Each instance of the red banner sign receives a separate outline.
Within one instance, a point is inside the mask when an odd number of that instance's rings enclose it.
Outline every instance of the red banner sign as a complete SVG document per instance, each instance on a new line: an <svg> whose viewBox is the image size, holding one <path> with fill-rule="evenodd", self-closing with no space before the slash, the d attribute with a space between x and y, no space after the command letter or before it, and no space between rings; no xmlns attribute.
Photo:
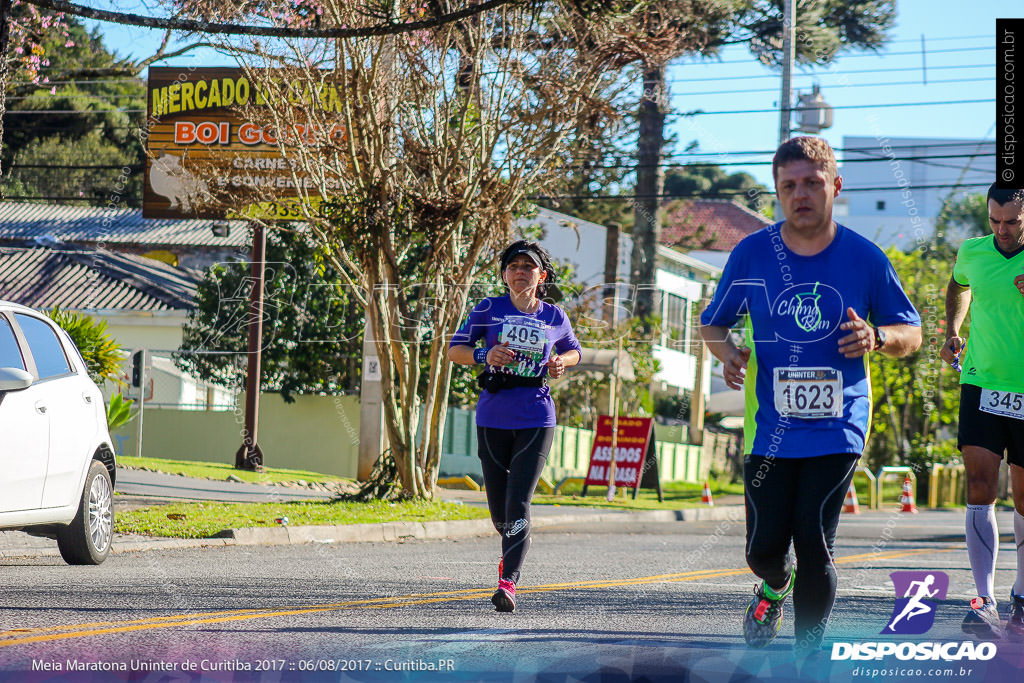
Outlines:
<svg viewBox="0 0 1024 683"><path fill-rule="evenodd" d="M619 417L615 461L615 483L616 487L636 488L640 485L645 461L651 441L653 429L653 418L627 417ZM586 486L594 485L607 486L612 458L612 416L601 415L599 419L586 480Z"/></svg>

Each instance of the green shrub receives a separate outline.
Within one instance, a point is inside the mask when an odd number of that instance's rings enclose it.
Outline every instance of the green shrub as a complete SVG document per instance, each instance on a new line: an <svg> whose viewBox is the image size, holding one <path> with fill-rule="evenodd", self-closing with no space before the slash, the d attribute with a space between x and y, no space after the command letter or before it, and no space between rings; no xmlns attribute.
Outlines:
<svg viewBox="0 0 1024 683"><path fill-rule="evenodd" d="M57 307L46 314L67 332L83 357L90 376L98 385L106 380L118 385L123 384L121 377L121 364L123 355L117 343L107 331L107 321L97 321L85 314L74 312L62 311Z"/></svg>

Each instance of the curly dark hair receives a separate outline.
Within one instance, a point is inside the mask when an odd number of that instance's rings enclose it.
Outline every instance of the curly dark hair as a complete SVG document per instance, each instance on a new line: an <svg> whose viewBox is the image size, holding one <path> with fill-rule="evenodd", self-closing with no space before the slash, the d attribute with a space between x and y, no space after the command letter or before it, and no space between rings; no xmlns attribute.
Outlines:
<svg viewBox="0 0 1024 683"><path fill-rule="evenodd" d="M994 182L990 187L987 194L987 200L993 200L1001 206L1012 201L1024 201L1024 189L1009 189L999 188Z"/></svg>
<svg viewBox="0 0 1024 683"><path fill-rule="evenodd" d="M547 273L545 281L538 286L537 295L539 299L552 303L562 298L561 293L556 284L557 275L552 265L550 256L546 249L538 243L525 240L518 240L507 247L501 252L499 263L499 274L503 273L511 260L513 254L518 251L527 250L531 251L539 258L542 270ZM505 292L509 291L508 285L503 282Z"/></svg>

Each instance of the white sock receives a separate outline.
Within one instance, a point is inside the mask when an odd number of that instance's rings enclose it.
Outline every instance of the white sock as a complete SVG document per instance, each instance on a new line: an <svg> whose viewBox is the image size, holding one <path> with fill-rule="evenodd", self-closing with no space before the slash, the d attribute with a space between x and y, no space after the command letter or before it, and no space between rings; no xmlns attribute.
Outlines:
<svg viewBox="0 0 1024 683"><path fill-rule="evenodd" d="M994 599L994 576L999 539L993 505L969 505L967 506L966 525L966 540L970 562L979 597L988 597Z"/></svg>
<svg viewBox="0 0 1024 683"><path fill-rule="evenodd" d="M1024 517L1016 509L1014 512L1014 535L1016 547L1017 563L1017 575L1013 590L1014 594L1018 596L1024 596Z"/></svg>

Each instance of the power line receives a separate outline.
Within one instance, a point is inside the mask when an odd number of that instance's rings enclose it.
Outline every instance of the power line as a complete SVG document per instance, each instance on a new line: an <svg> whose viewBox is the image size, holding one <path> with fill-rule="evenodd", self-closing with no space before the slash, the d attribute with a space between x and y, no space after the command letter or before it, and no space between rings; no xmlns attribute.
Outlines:
<svg viewBox="0 0 1024 683"><path fill-rule="evenodd" d="M126 164L118 165L104 164L94 165L72 164L65 165L51 164L16 164L7 166L10 171L21 169L54 169L77 170L94 169L107 170L114 169L119 170L128 169L134 171L144 170L145 166L138 164Z"/></svg>
<svg viewBox="0 0 1024 683"><path fill-rule="evenodd" d="M880 58L911 55L918 56L922 54L921 50L897 52L880 52L868 54L864 54L858 53L841 55L844 60L852 58ZM989 45L981 47L951 48L935 50L928 50L923 52L927 55L955 53L988 50L994 50L994 46ZM718 60L702 62L688 62L691 64L706 64L710 65L727 64L738 64L751 63L751 59L739 59L737 60Z"/></svg>
<svg viewBox="0 0 1024 683"><path fill-rule="evenodd" d="M994 99L954 100L921 102L885 103L854 105L842 105L832 106L832 110L927 106L986 103L995 103ZM5 113L14 115L61 114L101 115L118 112L123 113L146 113L146 109L126 109L118 108L109 110L9 110ZM699 110L685 113L671 113L666 116L674 117L688 117L702 115L719 115L765 113L778 113L778 108L764 109L704 111ZM790 110L794 112L805 111L816 111L818 107L795 107Z"/></svg>
<svg viewBox="0 0 1024 683"><path fill-rule="evenodd" d="M982 153L972 153L909 156L901 157L897 156L891 157L885 155L862 158L841 160L840 164L891 162L895 161L906 162L922 162L961 158L973 158L996 157L996 152ZM713 167L736 166L756 166L771 165L771 160L764 161L704 162L674 163L661 163L652 165L626 164L610 164L590 165L586 167L595 170L625 168L658 167L673 168ZM72 170L95 169L110 169L121 170L126 168L136 171L144 169L144 164L98 164L94 165L78 164L14 164L9 166L9 170L26 169L63 169ZM850 151L863 153L878 152L879 148L851 148ZM573 165L568 168L582 168L584 165ZM949 166L954 169L960 166Z"/></svg>
<svg viewBox="0 0 1024 683"><path fill-rule="evenodd" d="M115 113L146 113L146 109L125 109L118 108L107 110L7 110L5 114L19 115L48 114L70 114L93 115L101 115Z"/></svg>
<svg viewBox="0 0 1024 683"><path fill-rule="evenodd" d="M749 195L749 190L723 190L697 195L617 195L536 195L526 198L533 201L576 200L599 201L614 201L647 199L670 200L693 199L712 199L718 197L736 197ZM945 189L961 187L988 187L991 182L963 182L959 183L944 183L928 185L887 186L871 187L843 187L844 193L874 193L874 191L889 191L893 193L909 189ZM4 198L8 201L16 201L43 200L55 202L94 202L102 197L56 197L29 195L19 195ZM121 199L126 202L140 202L141 198L121 195ZM765 189L759 194L770 195L776 194L770 189Z"/></svg>
<svg viewBox="0 0 1024 683"><path fill-rule="evenodd" d="M88 202L103 201L109 192L104 190L96 196L86 197L43 196L33 195L4 196L4 201L31 201L35 200L46 201L79 202ZM141 198L137 197L131 197L117 193L122 201L126 203L141 203Z"/></svg>
<svg viewBox="0 0 1024 683"><path fill-rule="evenodd" d="M962 36L947 36L933 37L923 36L927 42L942 42L960 40L983 39L991 39L991 34L980 34L982 35ZM920 44L920 38L912 38L910 39L901 39L889 41L890 44L901 43L911 43Z"/></svg>
<svg viewBox="0 0 1024 683"><path fill-rule="evenodd" d="M746 190L720 190L713 193L693 194L647 194L595 195L534 195L527 198L533 201L571 200L592 200L596 201L607 200L654 199L704 199L716 197L746 196L750 192ZM974 183L944 184L899 186L851 188L843 187L841 192L875 192L879 191L898 192L909 190L947 189L962 187L989 187L992 182ZM771 195L776 193L770 189L760 191L760 194Z"/></svg>
<svg viewBox="0 0 1024 683"><path fill-rule="evenodd" d="M749 150L745 151L739 150L715 152L711 151L705 152L679 152L662 155L668 157L721 156L775 155L776 149L770 150ZM915 149L923 147L932 148L961 147L969 147L978 143L995 145L995 140L971 140L962 142L928 143L895 145L889 144L888 148L893 150L904 149ZM855 153L876 152L882 148L884 144L880 143L869 147L833 147L833 151Z"/></svg>
<svg viewBox="0 0 1024 683"><path fill-rule="evenodd" d="M849 109L867 109L903 107L949 105L962 104L993 103L995 99L962 100L956 100L921 102L889 103L883 103L856 105L842 105L832 106L832 110ZM665 116L678 117L687 117L701 115L718 115L764 113L777 113L779 108L769 109L728 110L710 111L697 111L685 113L670 113ZM818 107L795 107L790 110L794 112L805 111L817 111Z"/></svg>
<svg viewBox="0 0 1024 683"><path fill-rule="evenodd" d="M994 82L994 76L990 77L930 80L926 84L919 81L905 81L874 83L865 83L834 85L825 85L821 87L845 88L899 86L908 85L929 85L947 83L986 82ZM672 93L672 97L681 96L724 95L746 93L778 93L779 88L766 88L764 89L752 89L708 91Z"/></svg>
<svg viewBox="0 0 1024 683"><path fill-rule="evenodd" d="M64 93L60 92L52 93L48 91L29 95L17 96L7 96L5 101L30 100L40 98L50 97L55 99L107 101L114 100L132 99L136 100L140 99L140 95L119 94L121 95L96 95L84 93L80 94Z"/></svg>
<svg viewBox="0 0 1024 683"><path fill-rule="evenodd" d="M914 67L901 67L839 71L829 71L818 73L794 73L792 77L819 78L823 76L858 74L874 74L892 72L923 71L919 65ZM779 80L779 74L761 74L757 75L690 78L668 79L668 83L711 81L769 79ZM956 69L975 69L979 68L994 69L996 64L953 65L937 66L928 67L928 71L932 71Z"/></svg>
<svg viewBox="0 0 1024 683"><path fill-rule="evenodd" d="M40 84L35 83L29 84L11 83L10 87L26 86L30 85L37 88L54 85L119 84L133 84L142 86L146 86L146 79L138 78L124 77L126 78L108 79L73 79L51 80L46 81ZM67 69L64 67L41 67L44 69Z"/></svg>
<svg viewBox="0 0 1024 683"><path fill-rule="evenodd" d="M647 164L643 165L633 164L613 164L591 165L585 167L595 170L623 168L631 169L659 167L670 168L743 166L757 166L772 165L772 160L760 161L710 162L672 163ZM931 160L961 158L995 157L997 153L976 154L972 153L944 155L931 155L900 157L893 157L883 156L868 158L846 159L839 161L842 165L854 163L870 163L902 161L925 163ZM582 168L584 165L572 165L568 168ZM954 168L961 168L958 166L950 166Z"/></svg>

